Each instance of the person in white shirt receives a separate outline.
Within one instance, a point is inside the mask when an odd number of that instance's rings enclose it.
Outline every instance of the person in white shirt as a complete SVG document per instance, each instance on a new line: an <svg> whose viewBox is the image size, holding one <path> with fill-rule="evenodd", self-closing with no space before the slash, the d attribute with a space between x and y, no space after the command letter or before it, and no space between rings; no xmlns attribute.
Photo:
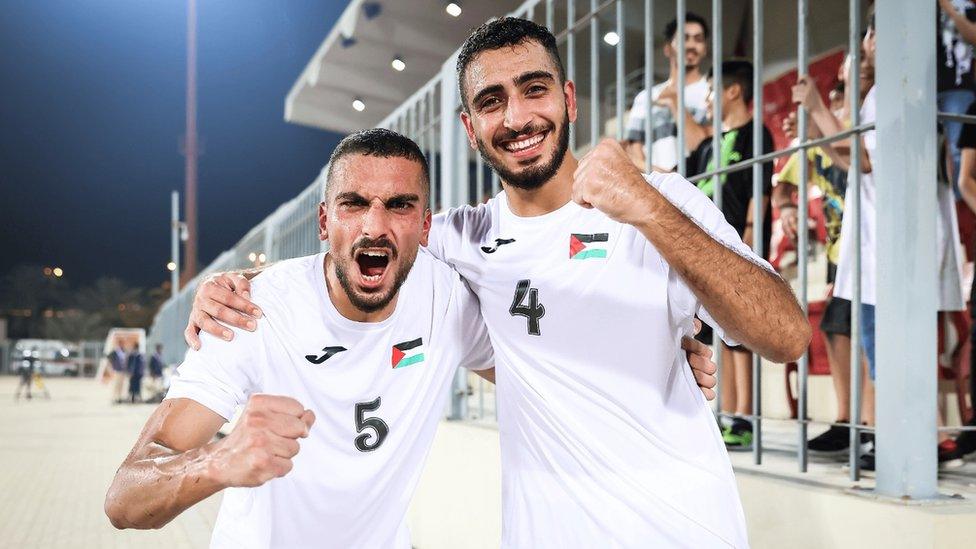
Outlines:
<svg viewBox="0 0 976 549"><path fill-rule="evenodd" d="M580 161L568 149L568 126L576 120L575 84L566 79L553 34L529 20L503 18L478 27L466 41L457 59L463 121L471 145L500 176L505 190L485 205L453 209L433 221L429 250L456 268L477 295L495 352L499 431L502 444L503 547L746 547L748 543L732 470L713 415L698 390L678 345L698 314L722 334L775 361L787 362L805 353L812 331L788 285L745 245L712 202L683 178L674 174L641 175L617 142L605 139ZM242 325L247 318L216 307L250 311L251 305L213 280L199 288L187 334L222 329L207 311L223 322ZM235 292L246 292L249 286L239 277L231 283Z"/></svg>
<svg viewBox="0 0 976 549"><path fill-rule="evenodd" d="M677 109L678 56L681 52L677 35L677 19L667 23L663 33L664 42L663 53L669 61L669 79L653 86L648 99L648 90L641 90L635 98L626 123L625 150L637 166L643 171L675 171L681 151L678 150L676 113ZM710 88L701 67L707 58L709 31L707 20L692 12L686 12L684 49L686 72L684 99L688 119L704 125L709 115L706 102ZM645 121L650 114L651 120L651 169L647 170L647 162L644 145L649 137L645 135ZM685 154L693 150L693 146L686 149Z"/></svg>
<svg viewBox="0 0 976 549"><path fill-rule="evenodd" d="M492 367L491 347L476 298L455 271L418 246L426 243L430 225L428 167L422 152L412 140L388 130L366 130L345 138L331 156L325 202L319 210L320 238L331 242L330 252L279 262L252 284L252 298L264 311L257 331L238 330L233 343L209 336L201 351L189 351L163 400L118 472L106 497L105 512L118 528L158 528L195 503L221 490L224 494L212 539L212 547L411 547L404 517L442 415L445 394L457 366L480 370ZM210 440L240 405L246 405L231 434L215 443Z"/></svg>

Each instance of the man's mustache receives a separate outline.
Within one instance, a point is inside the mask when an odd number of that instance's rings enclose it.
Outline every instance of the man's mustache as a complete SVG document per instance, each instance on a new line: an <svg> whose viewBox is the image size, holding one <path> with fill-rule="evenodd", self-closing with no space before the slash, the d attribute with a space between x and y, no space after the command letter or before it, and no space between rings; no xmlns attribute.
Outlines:
<svg viewBox="0 0 976 549"><path fill-rule="evenodd" d="M504 133L496 137L495 142L497 144L503 141L507 141L514 140L522 136L526 136L546 131L550 131L555 127L551 124L542 125L534 124L517 131L511 130L504 130Z"/></svg>
<svg viewBox="0 0 976 549"><path fill-rule="evenodd" d="M374 248L388 248L391 252L391 259L395 259L398 255L398 251L395 245L388 239L384 237L377 239L372 239L364 236L354 243L351 249L351 254L354 255L359 249Z"/></svg>

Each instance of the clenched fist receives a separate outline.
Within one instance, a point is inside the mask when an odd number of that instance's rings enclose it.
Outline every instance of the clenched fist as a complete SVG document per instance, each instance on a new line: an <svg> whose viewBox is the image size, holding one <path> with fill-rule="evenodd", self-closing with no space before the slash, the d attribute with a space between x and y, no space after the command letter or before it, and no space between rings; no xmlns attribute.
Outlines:
<svg viewBox="0 0 976 549"><path fill-rule="evenodd" d="M296 400L289 397L264 394L255 394L250 397L243 413L231 434L216 444L213 456L214 478L224 487L257 487L272 479L286 475L293 468L292 459L299 451L298 439L307 437L315 418L314 413Z"/></svg>
<svg viewBox="0 0 976 549"><path fill-rule="evenodd" d="M583 157L574 173L573 200L584 207L598 209L612 219L621 223L634 224L648 211L647 201L654 191L617 141L605 139Z"/></svg>

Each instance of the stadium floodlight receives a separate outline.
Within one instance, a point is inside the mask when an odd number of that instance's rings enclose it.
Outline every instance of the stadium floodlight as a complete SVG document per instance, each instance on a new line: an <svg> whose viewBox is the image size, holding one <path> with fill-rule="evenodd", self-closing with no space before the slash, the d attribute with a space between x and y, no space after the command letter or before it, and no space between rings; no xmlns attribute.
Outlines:
<svg viewBox="0 0 976 549"><path fill-rule="evenodd" d="M393 69L399 72L404 71L406 66L400 55L393 58L391 64Z"/></svg>
<svg viewBox="0 0 976 549"><path fill-rule="evenodd" d="M445 9L448 14L454 17L458 17L462 13L462 9L459 4L454 2L451 2L446 5Z"/></svg>
<svg viewBox="0 0 976 549"><path fill-rule="evenodd" d="M357 98L353 100L352 105L355 110L361 112L365 110L366 106L364 102L359 98Z"/></svg>
<svg viewBox="0 0 976 549"><path fill-rule="evenodd" d="M265 253L260 253L258 256L258 260L260 264L262 264L266 263L267 260L266 255Z"/></svg>
<svg viewBox="0 0 976 549"><path fill-rule="evenodd" d="M619 35L615 32L612 31L605 34L603 38L604 42L611 46L615 46L619 43L620 39Z"/></svg>
<svg viewBox="0 0 976 549"><path fill-rule="evenodd" d="M248 256L249 261L254 262L257 260L257 254L254 252L250 252Z"/></svg>
<svg viewBox="0 0 976 549"><path fill-rule="evenodd" d="M63 269L59 267L55 267L52 271L54 276L58 278L62 277L64 273L63 274Z"/></svg>
<svg viewBox="0 0 976 549"><path fill-rule="evenodd" d="M173 261L169 261L166 266L167 270L171 272L175 271L176 267L176 263Z"/></svg>

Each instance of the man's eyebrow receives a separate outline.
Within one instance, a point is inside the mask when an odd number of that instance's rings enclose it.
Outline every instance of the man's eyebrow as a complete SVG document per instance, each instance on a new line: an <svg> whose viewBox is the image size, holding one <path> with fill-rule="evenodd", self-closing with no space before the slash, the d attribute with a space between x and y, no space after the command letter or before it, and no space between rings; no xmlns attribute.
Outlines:
<svg viewBox="0 0 976 549"><path fill-rule="evenodd" d="M550 72L542 70L537 70L524 73L518 76L513 80L516 85L522 85L528 81L540 79L555 81L555 77Z"/></svg>
<svg viewBox="0 0 976 549"><path fill-rule="evenodd" d="M391 197L386 200L385 203L388 204L396 202L419 202L420 200L419 195L411 193L404 193L402 194L398 194Z"/></svg>
<svg viewBox="0 0 976 549"><path fill-rule="evenodd" d="M472 104L476 104L483 98L487 96L498 92L503 91L503 86L499 84L495 84L486 87L479 91L472 99Z"/></svg>
<svg viewBox="0 0 976 549"><path fill-rule="evenodd" d="M337 201L341 201L346 200L359 202L360 201L366 202L366 198L356 192L349 191L338 194L335 199Z"/></svg>

